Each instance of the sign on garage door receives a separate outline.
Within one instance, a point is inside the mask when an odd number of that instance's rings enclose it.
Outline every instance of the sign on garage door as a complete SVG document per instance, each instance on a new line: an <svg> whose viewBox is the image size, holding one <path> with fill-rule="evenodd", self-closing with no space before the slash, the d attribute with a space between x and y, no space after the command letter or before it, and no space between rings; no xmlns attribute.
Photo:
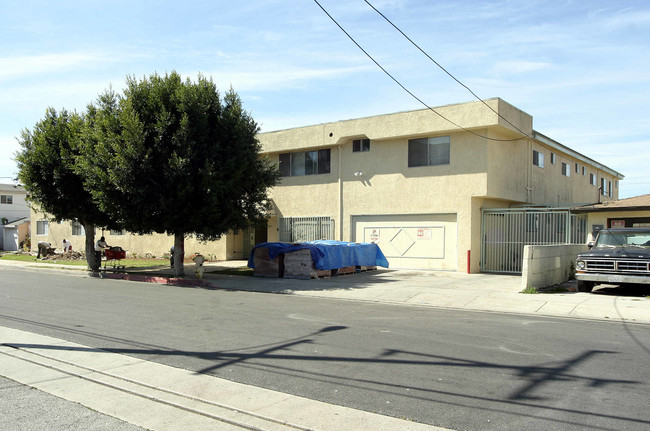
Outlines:
<svg viewBox="0 0 650 431"><path fill-rule="evenodd" d="M456 253L456 243L457 239L455 214L434 214L430 215L406 216L353 216L354 236L356 242L372 242L378 244L392 267L399 268L430 269L438 269L455 270L457 258Z"/></svg>

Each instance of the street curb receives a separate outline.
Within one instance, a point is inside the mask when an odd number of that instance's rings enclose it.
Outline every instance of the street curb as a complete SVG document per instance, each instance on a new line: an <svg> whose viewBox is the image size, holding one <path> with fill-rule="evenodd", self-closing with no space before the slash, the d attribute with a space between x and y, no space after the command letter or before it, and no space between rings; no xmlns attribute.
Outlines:
<svg viewBox="0 0 650 431"><path fill-rule="evenodd" d="M217 289L217 287L207 281L200 279L188 279L175 277L153 276L139 274L117 273L93 272L90 276L101 278L116 279L128 281L145 282L186 287L199 287L204 288Z"/></svg>

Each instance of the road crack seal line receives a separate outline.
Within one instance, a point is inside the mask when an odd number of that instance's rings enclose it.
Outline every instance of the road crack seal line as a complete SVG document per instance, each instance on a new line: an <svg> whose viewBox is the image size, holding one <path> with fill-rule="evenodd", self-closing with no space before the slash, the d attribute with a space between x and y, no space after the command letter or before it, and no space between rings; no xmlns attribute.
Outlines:
<svg viewBox="0 0 650 431"><path fill-rule="evenodd" d="M8 343L1 343L0 346L8 347L16 351L39 357L75 368L87 371L125 382L196 402L220 408L251 417L302 431L313 431L313 429L268 417L252 412L240 409L167 389L158 387L142 382L66 361L58 358L24 349ZM220 421L232 425L255 431L265 431L264 429L219 416L170 401L122 387L55 366L0 350L1 354L40 366L74 377L139 397L155 402Z"/></svg>

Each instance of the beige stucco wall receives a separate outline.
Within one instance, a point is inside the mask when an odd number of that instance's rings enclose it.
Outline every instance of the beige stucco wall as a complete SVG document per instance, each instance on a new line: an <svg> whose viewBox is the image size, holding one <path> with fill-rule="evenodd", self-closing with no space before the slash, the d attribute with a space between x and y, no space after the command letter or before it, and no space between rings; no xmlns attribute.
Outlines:
<svg viewBox="0 0 650 431"><path fill-rule="evenodd" d="M348 120L278 131L265 133L258 135L264 153L299 151L317 147L339 146L351 139L366 137L372 140L403 137L418 137L455 132L459 130L453 123L462 125L465 129L482 129L489 127L500 129L512 137L516 136L515 129L486 106L486 104L506 118L517 127L529 134L532 130L532 117L500 99L489 99L484 102L474 102L444 106L435 108L436 113L427 109Z"/></svg>
<svg viewBox="0 0 650 431"><path fill-rule="evenodd" d="M277 208L276 213L279 217L328 216L335 220L336 239L353 242L351 218L364 215L457 214L458 224L466 225L472 222L471 194L483 195L487 194L487 148L485 140L477 139L471 134L457 132L442 136L450 136L450 165L408 167L408 136L404 137L372 140L370 152L352 152L352 137L331 149L331 173L283 178L280 185L272 190L270 196ZM458 235L458 247L465 252L459 254L455 266L459 268L466 268L466 251L472 247L472 233L460 228ZM294 138L290 131L286 131L284 140L291 142ZM277 162L280 153L274 153L269 156ZM298 131L297 137L305 137L304 131ZM276 234L270 230L269 241Z"/></svg>
<svg viewBox="0 0 650 431"><path fill-rule="evenodd" d="M587 164L582 160L549 147L539 142L533 142L529 154L530 159L527 165L530 171L531 203L563 205L575 203L583 203L587 204L601 201L603 202L618 199L619 190L617 177L592 164ZM612 196L599 196L599 188L601 177L612 183ZM532 149L544 153L544 168L532 165ZM562 163L566 163L571 173L568 177L562 174ZM590 184L590 174L594 174L596 178L596 186ZM556 161L554 165L551 161L551 153L556 154ZM579 172L575 172L575 163L579 164ZM585 175L582 174L582 167L585 167Z"/></svg>
<svg viewBox="0 0 650 431"><path fill-rule="evenodd" d="M96 241L103 235L110 246L120 246L127 251L127 256L143 256L150 255L156 257L163 257L168 255L170 249L174 242L174 237L163 234L137 235L126 232L121 235L112 235L109 230L96 229L95 235ZM214 260L226 260L247 258L243 252L243 232L239 230L236 234L225 235L221 240L202 243L192 237L185 239L185 255L189 256L200 253ZM48 235L37 235L37 220L48 220L44 214L32 210L31 237L32 250L35 251L39 240L48 242L61 251L63 238L68 239L72 244L74 250L85 251L85 235L72 235L72 225L70 221L57 222L49 221Z"/></svg>

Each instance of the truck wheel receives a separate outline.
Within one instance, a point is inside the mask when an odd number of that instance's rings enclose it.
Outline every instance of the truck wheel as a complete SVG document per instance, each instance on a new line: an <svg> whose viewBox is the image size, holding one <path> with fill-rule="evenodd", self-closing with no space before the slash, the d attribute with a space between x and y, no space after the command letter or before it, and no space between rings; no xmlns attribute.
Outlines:
<svg viewBox="0 0 650 431"><path fill-rule="evenodd" d="M584 281L578 280L577 283L577 290L580 292L591 292L594 286L594 282L592 281Z"/></svg>

